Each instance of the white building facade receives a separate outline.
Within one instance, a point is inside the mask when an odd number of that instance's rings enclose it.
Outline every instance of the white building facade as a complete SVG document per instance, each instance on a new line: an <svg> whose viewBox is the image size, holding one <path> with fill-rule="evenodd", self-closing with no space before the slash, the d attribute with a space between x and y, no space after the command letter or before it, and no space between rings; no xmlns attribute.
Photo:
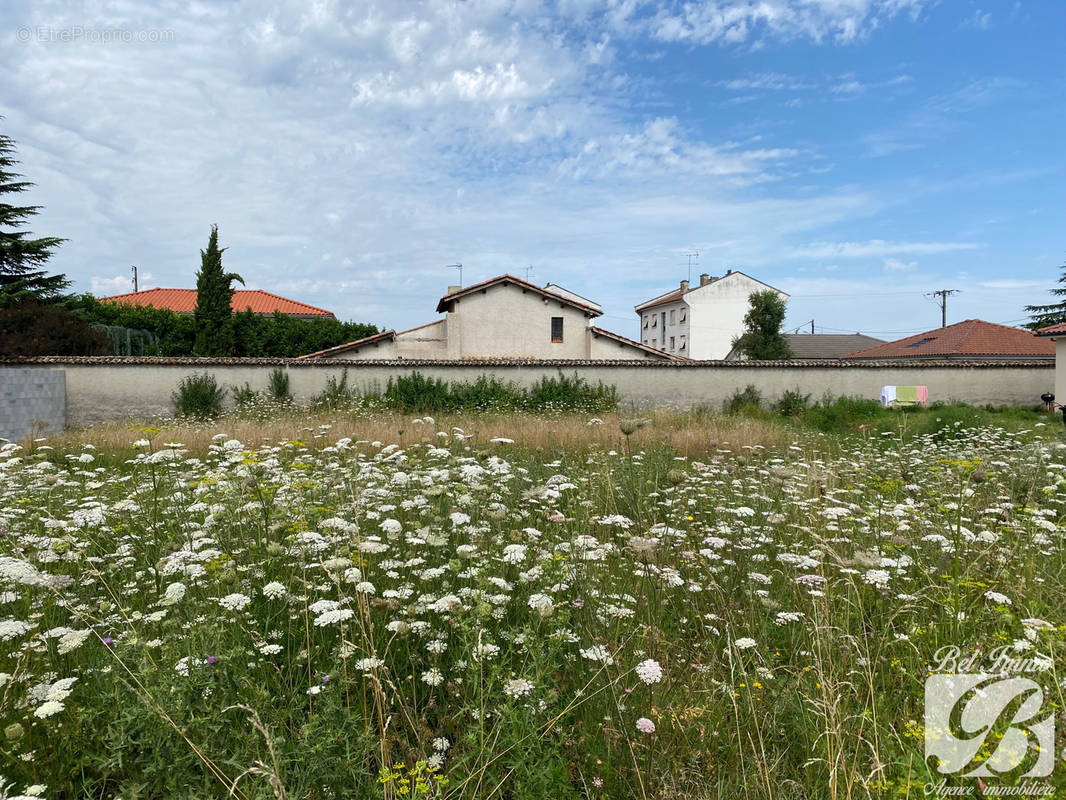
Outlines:
<svg viewBox="0 0 1066 800"><path fill-rule="evenodd" d="M730 270L720 278L702 274L697 286L690 287L688 281L681 281L679 288L635 306L640 322L640 343L676 356L700 360L724 360L732 349L732 340L744 332L743 319L749 309L749 297L757 291L773 291L787 301L788 295L741 272Z"/></svg>
<svg viewBox="0 0 1066 800"><path fill-rule="evenodd" d="M405 331L388 330L373 336L307 355L301 358L334 358L348 360L412 359L447 360L506 359L596 360L633 359L663 360L679 358L592 325L592 321L603 313L599 304L552 284L542 288L510 275L503 275L468 287L452 286L438 303L437 311L445 314L445 318Z"/></svg>

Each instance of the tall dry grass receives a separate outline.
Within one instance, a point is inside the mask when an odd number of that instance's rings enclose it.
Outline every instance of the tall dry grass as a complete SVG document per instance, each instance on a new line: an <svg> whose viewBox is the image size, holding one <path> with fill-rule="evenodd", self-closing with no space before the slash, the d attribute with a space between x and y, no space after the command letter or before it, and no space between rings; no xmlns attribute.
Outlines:
<svg viewBox="0 0 1066 800"><path fill-rule="evenodd" d="M263 421L230 417L208 422L177 421L147 425L137 422L107 423L48 437L46 443L60 451L78 450L86 443L105 451L127 450L135 439L148 438L156 449L168 442L180 442L192 453L204 453L214 437L223 434L252 446L267 441L297 440L317 450L343 437L405 445L435 438L435 430L460 428L473 445L489 444L493 438L508 438L523 446L551 451L595 448L623 450L627 443L619 425L633 416L614 412L597 418L582 414L539 415L516 413L469 413L460 415L434 414L437 426L419 423L414 415L391 412L360 412L356 413L334 412L287 414ZM795 435L776 421L718 414L658 411L641 418L647 422L629 437L633 450L667 443L680 454L696 458L719 449L739 452L751 446L774 447L791 442Z"/></svg>

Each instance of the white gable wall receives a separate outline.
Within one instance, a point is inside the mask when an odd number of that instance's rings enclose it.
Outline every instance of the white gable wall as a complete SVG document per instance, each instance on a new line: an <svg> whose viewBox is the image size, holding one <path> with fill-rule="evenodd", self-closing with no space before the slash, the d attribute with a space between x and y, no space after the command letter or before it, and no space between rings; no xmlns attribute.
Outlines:
<svg viewBox="0 0 1066 800"><path fill-rule="evenodd" d="M544 297L537 293L512 284L496 284L453 301L452 308L447 317L449 358L482 357L502 357L552 359L589 359L589 338L587 332L590 320L586 314L568 303ZM551 339L551 321L552 317L563 317L563 341L555 344Z"/></svg>
<svg viewBox="0 0 1066 800"><path fill-rule="evenodd" d="M732 348L732 340L742 334L744 329L743 319L749 309L749 297L755 292L768 290L777 291L780 296L787 300L788 295L740 273L734 272L704 286L695 288L684 294L684 300L690 305L689 326L689 352L685 354L694 359L725 359Z"/></svg>

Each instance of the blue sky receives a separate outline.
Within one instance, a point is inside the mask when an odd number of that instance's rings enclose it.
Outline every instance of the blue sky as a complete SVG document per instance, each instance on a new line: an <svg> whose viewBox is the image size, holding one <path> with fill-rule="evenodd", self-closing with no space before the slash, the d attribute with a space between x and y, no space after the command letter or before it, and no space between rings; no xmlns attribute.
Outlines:
<svg viewBox="0 0 1066 800"><path fill-rule="evenodd" d="M653 3L642 0L489 0L402 2L36 2L0 1L0 129L17 140L24 173L37 184L29 199L45 207L32 226L37 233L69 237L52 265L99 296L129 290L129 264L139 265L143 286L191 287L211 223L219 223L227 267L258 287L328 308L340 316L400 329L428 321L461 260L466 284L507 271L566 286L605 305L604 327L635 336L634 305L675 286L687 273L685 252L700 251L692 275L738 269L792 294L787 325L897 337L939 325L939 309L925 293L945 287L962 291L948 301L948 320L1024 321L1024 304L1045 302L1066 258L1063 132L1066 128L1066 6L1059 2L927 2L923 0L781 0Z"/></svg>

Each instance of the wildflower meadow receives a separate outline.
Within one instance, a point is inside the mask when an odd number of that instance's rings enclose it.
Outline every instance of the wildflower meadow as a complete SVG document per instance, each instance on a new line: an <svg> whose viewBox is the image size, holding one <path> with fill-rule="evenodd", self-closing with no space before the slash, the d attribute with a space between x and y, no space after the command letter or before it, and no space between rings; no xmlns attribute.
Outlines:
<svg viewBox="0 0 1066 800"><path fill-rule="evenodd" d="M953 425L932 433L776 431L774 443L731 447L715 440L680 453L654 423L607 431L606 442L555 448L475 435L478 423L407 417L391 439L340 435L328 424L288 439L219 432L201 449L153 430L107 446L45 440L0 446L0 796L122 798L919 798L943 778L925 755L924 688L936 653L946 646L1005 651L1038 664L1046 708L1061 718L1066 460L1062 431L1033 412L1031 426L1015 429ZM974 763L991 758L1010 718L987 735ZM1066 767L1057 756L1047 787L1066 793ZM978 796L991 778L957 778ZM1018 771L997 778L1005 786L1024 782Z"/></svg>

